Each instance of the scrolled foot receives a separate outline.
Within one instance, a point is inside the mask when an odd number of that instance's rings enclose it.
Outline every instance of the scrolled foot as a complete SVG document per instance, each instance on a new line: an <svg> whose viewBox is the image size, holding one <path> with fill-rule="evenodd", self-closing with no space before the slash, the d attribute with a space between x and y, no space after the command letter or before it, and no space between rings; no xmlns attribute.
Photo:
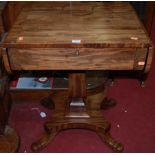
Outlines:
<svg viewBox="0 0 155 155"><path fill-rule="evenodd" d="M101 133L100 131L99 135L106 144L111 148L113 148L111 149L115 152L122 152L124 148L122 144L118 142L114 139L112 138L109 132L107 133Z"/></svg>
<svg viewBox="0 0 155 155"><path fill-rule="evenodd" d="M116 105L116 101L115 100L110 98L111 99L105 98L101 104L101 109L107 109Z"/></svg>
<svg viewBox="0 0 155 155"><path fill-rule="evenodd" d="M50 134L45 134L41 137L43 138L41 138L37 141L31 144L31 150L34 152L38 152L42 149L47 146L50 141L55 137L57 133L52 133Z"/></svg>

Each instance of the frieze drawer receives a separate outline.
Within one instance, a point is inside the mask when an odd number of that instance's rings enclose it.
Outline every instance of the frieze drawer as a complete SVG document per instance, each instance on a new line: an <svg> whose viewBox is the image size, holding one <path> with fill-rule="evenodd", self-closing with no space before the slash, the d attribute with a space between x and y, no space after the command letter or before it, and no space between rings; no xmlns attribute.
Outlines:
<svg viewBox="0 0 155 155"><path fill-rule="evenodd" d="M12 48L8 50L9 61L12 70L140 70L144 68L147 51L147 50L143 49L127 48L78 48L42 48L20 49L14 49Z"/></svg>

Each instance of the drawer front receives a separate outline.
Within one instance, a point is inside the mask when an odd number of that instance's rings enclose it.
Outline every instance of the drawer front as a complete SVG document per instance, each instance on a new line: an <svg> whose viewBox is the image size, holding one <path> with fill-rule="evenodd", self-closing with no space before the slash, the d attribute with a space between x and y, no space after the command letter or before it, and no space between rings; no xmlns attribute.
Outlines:
<svg viewBox="0 0 155 155"><path fill-rule="evenodd" d="M102 49L84 48L79 49L67 48L69 49L63 48L50 48L38 49L34 48L36 49L10 49L9 48L8 53L10 64L12 70L124 70L143 69L141 68L145 66L141 64L139 69L135 61L139 61L136 54L136 49L130 48L106 48ZM146 53L142 50L140 54L141 62L144 61Z"/></svg>

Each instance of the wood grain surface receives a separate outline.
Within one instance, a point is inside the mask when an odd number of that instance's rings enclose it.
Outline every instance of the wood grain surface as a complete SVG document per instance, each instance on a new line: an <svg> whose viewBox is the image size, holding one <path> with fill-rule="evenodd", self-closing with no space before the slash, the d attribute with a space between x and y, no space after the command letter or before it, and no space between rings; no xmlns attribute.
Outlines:
<svg viewBox="0 0 155 155"><path fill-rule="evenodd" d="M7 53L3 55L9 56L8 61L10 66L6 66L7 70L82 70L144 70L144 72L149 72L153 54L153 46L144 27L130 4L126 2L27 2L20 6L24 6L24 9L17 9L19 14L5 40L2 46L5 48Z"/></svg>
<svg viewBox="0 0 155 155"><path fill-rule="evenodd" d="M60 2L27 2L27 4L21 12L6 39L3 46L8 47L19 47L23 48L30 47L67 47L147 47L151 46L151 42L144 29L135 12L128 2L123 2ZM75 41L80 42L78 43L73 43Z"/></svg>
<svg viewBox="0 0 155 155"><path fill-rule="evenodd" d="M2 14L1 15L3 20L4 28L6 32L10 31L16 20L21 11L24 6L25 2L16 2L14 1L10 2L11 1L7 2L5 6L2 11Z"/></svg>
<svg viewBox="0 0 155 155"><path fill-rule="evenodd" d="M91 97L87 96L85 74L77 70L149 70L152 59L152 44L144 28L130 4L126 2L45 2L27 2L19 14L1 47L3 47L3 59L8 72L14 70L76 70L69 75L69 96L63 98L59 93L59 98L63 103L61 105L62 110L57 109L57 102L55 105L55 112L52 119L45 123L46 132L42 138L32 144L33 151L37 151L46 146L59 131L72 128L80 128L91 129L99 134L102 140L107 144L115 151L119 152L123 151L123 145L112 138L109 131L110 125L106 120L102 118L100 111L103 100L103 95L97 94Z"/></svg>
<svg viewBox="0 0 155 155"><path fill-rule="evenodd" d="M76 70L74 69L81 70L132 70L143 69L145 64L146 53L147 52L142 49L130 48L105 48L101 49L89 48L82 48L78 49L70 48L50 48L52 49L46 48L39 48L19 49L11 48L8 53L9 59L9 61L11 65L11 69L14 70ZM140 62L145 63L139 65L139 61Z"/></svg>

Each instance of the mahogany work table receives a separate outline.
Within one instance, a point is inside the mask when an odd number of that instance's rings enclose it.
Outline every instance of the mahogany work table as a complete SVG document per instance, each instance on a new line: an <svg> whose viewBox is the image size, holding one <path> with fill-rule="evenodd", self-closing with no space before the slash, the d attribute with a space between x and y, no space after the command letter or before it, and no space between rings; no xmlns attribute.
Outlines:
<svg viewBox="0 0 155 155"><path fill-rule="evenodd" d="M38 151L46 146L52 138L58 134L61 130L77 128L88 129L95 131L107 145L111 147L115 152L123 152L123 145L112 138L110 132L110 124L102 116L101 111L102 105L107 101L102 97L101 92L92 93L87 93L86 78L85 72L90 70L103 72L109 70L113 71L118 70L122 71L127 70L140 70L146 73L149 71L152 59L153 51L153 46L144 28L130 4L126 2L27 2L24 6L10 31L2 44L2 54L5 68L8 74L12 74L16 71L59 71L66 70L69 74L69 83L67 97L59 96L59 102L61 99L61 104L52 102L53 96L51 95L48 100L56 108L51 120L45 123L45 134L37 141L32 144L32 151ZM1 135L3 135L6 126L5 122L1 127Z"/></svg>

